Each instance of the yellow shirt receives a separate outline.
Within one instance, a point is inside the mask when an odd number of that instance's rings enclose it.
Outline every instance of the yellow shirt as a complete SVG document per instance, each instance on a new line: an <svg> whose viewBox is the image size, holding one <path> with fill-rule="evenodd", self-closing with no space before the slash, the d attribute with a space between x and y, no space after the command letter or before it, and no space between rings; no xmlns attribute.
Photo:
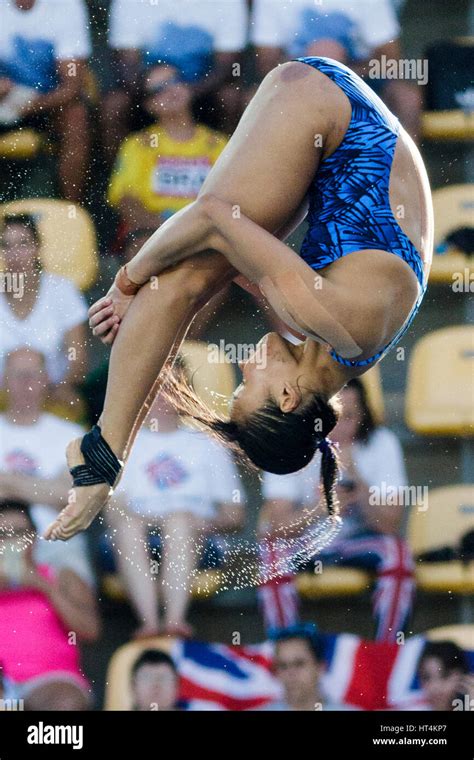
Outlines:
<svg viewBox="0 0 474 760"><path fill-rule="evenodd" d="M158 125L154 125L131 135L122 142L107 194L109 203L116 207L124 196L128 195L138 200L148 211L168 215L180 210L195 198L208 173L227 143L225 135L198 124L193 139L183 142L172 140Z"/></svg>

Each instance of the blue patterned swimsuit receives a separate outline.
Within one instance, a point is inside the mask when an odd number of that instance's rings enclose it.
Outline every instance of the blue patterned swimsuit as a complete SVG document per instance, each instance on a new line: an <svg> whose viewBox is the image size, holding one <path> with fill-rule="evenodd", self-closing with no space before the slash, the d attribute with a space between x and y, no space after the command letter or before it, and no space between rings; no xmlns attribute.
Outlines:
<svg viewBox="0 0 474 760"><path fill-rule="evenodd" d="M345 359L332 350L330 355L338 362L349 367L368 366L377 361L395 345L409 327L418 309L426 289L426 284L420 254L402 230L392 212L389 199L389 185L391 168L399 130L399 122L378 97L357 75L344 65L327 58L317 57L306 57L296 59L320 71L331 79L347 95L352 107L352 117L341 144L329 157L321 161L309 190L308 230L299 254L315 270L325 267L352 252L368 249L384 250L402 258L413 270L420 285L419 296L407 320L392 341L374 356L360 361Z"/></svg>

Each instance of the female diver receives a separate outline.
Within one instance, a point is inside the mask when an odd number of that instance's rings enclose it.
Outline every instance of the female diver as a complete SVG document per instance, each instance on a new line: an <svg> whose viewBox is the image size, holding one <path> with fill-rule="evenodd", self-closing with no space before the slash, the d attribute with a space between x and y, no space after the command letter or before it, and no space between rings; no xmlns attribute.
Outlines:
<svg viewBox="0 0 474 760"><path fill-rule="evenodd" d="M429 185L421 157L405 130L372 90L347 67L327 58L310 57L288 62L268 73L249 105L229 143L205 181L197 199L162 225L128 264L119 271L110 291L89 310L90 326L105 344L113 344L104 410L93 430L68 445L67 459L73 478L72 498L45 533L45 538L65 540L88 527L116 487L136 433L197 311L233 278L246 288L257 288L280 318L306 340L295 346L274 332L265 337L265 367L251 360L243 367L244 382L234 395L229 420L222 420L192 400L190 392L174 393L175 402L227 441L261 469L284 474L303 468L319 448L322 453L322 480L329 513L337 512L332 491L337 470L335 454L327 437L337 421L337 403L332 399L348 380L367 371L399 340L415 315L425 291L431 260L433 225ZM299 255L282 242L307 214L308 230Z"/></svg>

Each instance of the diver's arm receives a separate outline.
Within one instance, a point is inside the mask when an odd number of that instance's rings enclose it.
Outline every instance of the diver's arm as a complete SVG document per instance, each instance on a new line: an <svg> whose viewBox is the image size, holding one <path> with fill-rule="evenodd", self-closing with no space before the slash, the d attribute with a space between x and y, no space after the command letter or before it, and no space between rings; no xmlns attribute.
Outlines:
<svg viewBox="0 0 474 760"><path fill-rule="evenodd" d="M211 212L215 199L208 195L203 195L165 221L146 242L135 256L127 265L127 273L133 283L142 284L149 281L151 277L159 275L163 270L176 265L182 261L206 250L215 249L222 239L215 227ZM275 234L278 239L284 239L290 235L307 215L308 203L305 197L291 219L285 221ZM231 223L240 213L239 207L224 203L226 222ZM224 221L221 214L220 222Z"/></svg>
<svg viewBox="0 0 474 760"><path fill-rule="evenodd" d="M340 293L338 288L309 267L298 254L274 236L242 214L234 206L209 195L205 203L205 212L212 224L213 232L213 244L227 259L230 264L252 283L256 284L279 317L292 329L309 337L330 344L344 357L349 358L360 355L362 350L341 321L344 311Z"/></svg>
<svg viewBox="0 0 474 760"><path fill-rule="evenodd" d="M239 207L206 194L171 218L156 231L127 266L127 275L133 283L142 284L165 269L174 266L184 259L208 249L219 251L235 269L251 282L257 285L279 317L294 330L320 341L329 343L343 356L349 358L360 355L362 350L341 322L343 306L338 288L315 272L292 250L276 237L242 214Z"/></svg>

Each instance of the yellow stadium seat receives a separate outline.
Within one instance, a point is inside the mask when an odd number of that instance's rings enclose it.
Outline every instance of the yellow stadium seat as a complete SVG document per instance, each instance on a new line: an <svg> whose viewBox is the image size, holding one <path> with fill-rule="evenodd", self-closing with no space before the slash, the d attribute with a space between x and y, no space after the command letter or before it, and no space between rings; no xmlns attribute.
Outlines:
<svg viewBox="0 0 474 760"><path fill-rule="evenodd" d="M422 128L423 138L434 141L472 141L474 138L474 114L460 109L449 109L451 110L427 111L422 114Z"/></svg>
<svg viewBox="0 0 474 760"><path fill-rule="evenodd" d="M0 226L2 216L8 213L28 213L36 218L42 239L41 258L45 270L70 278L79 288L85 290L94 284L98 271L97 243L94 225L87 211L73 203L63 200L39 198L32 198L6 203L0 206Z"/></svg>
<svg viewBox="0 0 474 760"><path fill-rule="evenodd" d="M426 638L431 641L452 641L464 650L469 651L474 650L474 625L470 624L460 624L456 625L449 625L431 629L425 633Z"/></svg>
<svg viewBox="0 0 474 760"><path fill-rule="evenodd" d="M430 562L418 564L416 571L416 577L417 585L419 589L428 593L450 593L458 595L470 595L474 594L474 562L470 562L466 564L454 560L446 562Z"/></svg>
<svg viewBox="0 0 474 760"><path fill-rule="evenodd" d="M11 160L25 160L30 159L36 156L40 150L43 142L40 134L32 129L15 129L0 136L0 158Z"/></svg>
<svg viewBox="0 0 474 760"><path fill-rule="evenodd" d="M208 598L217 593L222 584L222 575L219 570L211 569L199 571L194 575L191 591L191 595L193 599L203 599ZM127 593L119 575L114 573L105 573L102 578L102 591L112 600L124 603L127 599Z"/></svg>
<svg viewBox="0 0 474 760"><path fill-rule="evenodd" d="M209 569L196 573L193 579L193 583L191 592L193 598L198 599L208 598L217 593L221 586L222 582L222 573L218 570Z"/></svg>
<svg viewBox="0 0 474 760"><path fill-rule="evenodd" d="M365 571L353 568L335 567L327 567L320 573L302 573L296 576L296 583L298 591L301 597L307 599L315 599L327 597L350 596L365 592L371 585L371 575Z"/></svg>
<svg viewBox="0 0 474 760"><path fill-rule="evenodd" d="M456 485L436 489L428 492L426 503L420 509L412 508L408 526L408 541L415 556L446 547L456 548L463 535L474 529L474 485ZM474 593L474 562L463 563L457 560L441 562L418 562L416 575L419 588L427 592L436 593L452 593L466 595Z"/></svg>
<svg viewBox="0 0 474 760"><path fill-rule="evenodd" d="M474 215L474 184L458 184L439 189L433 192L433 202L435 226L434 237L434 250L444 242L446 238L451 232L464 227L472 227ZM465 269L469 278L472 271L472 255L474 251L469 256L454 247L449 247L445 254L434 254L430 275L430 283L445 283L452 284L456 281L456 277L465 277Z"/></svg>
<svg viewBox="0 0 474 760"><path fill-rule="evenodd" d="M236 386L236 380L233 365L226 361L222 353L218 351L216 346L200 341L185 341L180 351L180 355L184 362L188 376L197 394L205 404L215 411L223 415L227 415L230 398Z"/></svg>
<svg viewBox="0 0 474 760"><path fill-rule="evenodd" d="M359 378L366 388L368 402L377 423L382 424L384 423L385 413L384 402L380 370L380 366L377 364L365 373Z"/></svg>
<svg viewBox="0 0 474 760"><path fill-rule="evenodd" d="M417 342L409 364L405 413L408 426L414 431L421 434L472 436L474 420L474 327L467 325L445 328L432 332Z"/></svg>
<svg viewBox="0 0 474 760"><path fill-rule="evenodd" d="M176 639L168 637L153 637L153 638L130 642L118 648L113 655L109 663L106 679L106 688L104 710L109 711L130 711L132 707L132 700L130 684L131 671L134 663L143 651L150 649L160 650L170 654Z"/></svg>

